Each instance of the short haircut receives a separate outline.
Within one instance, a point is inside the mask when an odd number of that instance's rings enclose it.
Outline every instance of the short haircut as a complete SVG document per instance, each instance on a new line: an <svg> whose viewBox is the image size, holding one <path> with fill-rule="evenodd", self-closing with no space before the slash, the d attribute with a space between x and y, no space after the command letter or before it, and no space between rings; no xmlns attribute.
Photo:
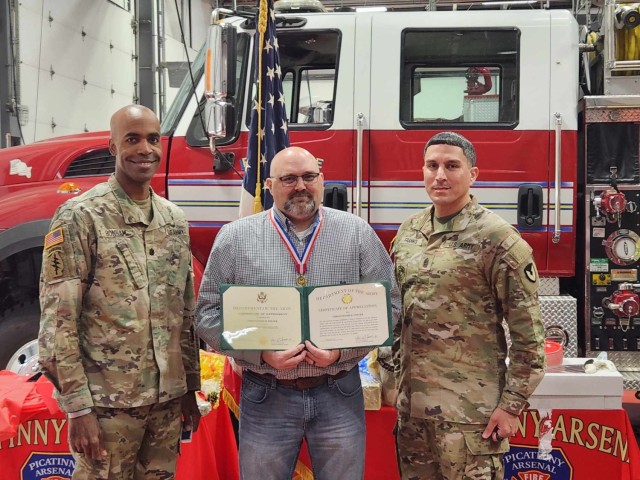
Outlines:
<svg viewBox="0 0 640 480"><path fill-rule="evenodd" d="M448 145L461 148L471 167L476 167L476 153L473 144L468 139L461 135L453 132L440 132L429 139L424 148L423 155L423 159L426 154L426 150L433 145Z"/></svg>

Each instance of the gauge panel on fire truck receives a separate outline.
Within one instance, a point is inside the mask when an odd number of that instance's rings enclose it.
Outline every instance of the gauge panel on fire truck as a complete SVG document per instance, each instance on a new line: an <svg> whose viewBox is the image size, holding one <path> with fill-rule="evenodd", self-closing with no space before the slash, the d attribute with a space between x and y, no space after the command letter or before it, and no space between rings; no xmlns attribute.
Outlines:
<svg viewBox="0 0 640 480"><path fill-rule="evenodd" d="M610 234L608 238L603 243L607 257L614 263L618 265L630 265L640 259L640 237L633 231L626 229L619 229Z"/></svg>

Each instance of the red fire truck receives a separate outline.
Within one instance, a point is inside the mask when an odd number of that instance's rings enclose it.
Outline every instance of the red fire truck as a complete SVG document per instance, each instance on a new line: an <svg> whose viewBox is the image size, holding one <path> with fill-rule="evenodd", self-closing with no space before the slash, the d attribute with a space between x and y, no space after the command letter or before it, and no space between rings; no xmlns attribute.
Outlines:
<svg viewBox="0 0 640 480"><path fill-rule="evenodd" d="M640 326L637 263L640 258L640 176L639 151L640 92L633 68L640 70L640 61L615 57L633 33L634 15L622 17L620 7L608 3L603 10L599 39L565 10L514 10L297 13L278 15L278 42L291 141L323 159L326 204L365 217L388 245L401 221L427 204L421 173L423 143L439 130L458 130L476 144L480 174L472 193L484 204L516 226L535 251L535 258L543 280L542 297L548 336L564 341L566 356L593 355L605 350L622 370L639 364L637 355ZM196 276L200 276L218 228L237 218L252 99L252 16L215 11L213 49L204 49L193 63L194 85L188 75L162 123L163 160L151 186L183 209L189 219ZM35 354L39 312L37 297L43 238L56 206L105 179L114 171L114 159L107 150L108 132L66 136L0 151L0 367L29 368ZM206 56L223 69L204 76ZM222 81L205 89L205 77ZM215 148L211 148L210 135L215 134Z"/></svg>

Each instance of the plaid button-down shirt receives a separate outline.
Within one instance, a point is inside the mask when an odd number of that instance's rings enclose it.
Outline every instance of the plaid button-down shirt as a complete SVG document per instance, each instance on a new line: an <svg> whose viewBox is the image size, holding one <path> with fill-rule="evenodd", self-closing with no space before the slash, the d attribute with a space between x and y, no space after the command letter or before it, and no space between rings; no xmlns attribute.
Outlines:
<svg viewBox="0 0 640 480"><path fill-rule="evenodd" d="M295 286L297 277L296 267L281 238L269 219L269 210L227 224L218 233L207 264L200 289L196 314L196 333L216 351L221 351L220 339L222 334L219 285L223 283L249 285ZM391 298L394 326L398 319L400 308L400 295L395 280L392 263L382 243L367 222L349 213L323 207L324 221L309 260L306 276L308 285L315 286L383 281L388 281L391 286ZM231 350L222 351L226 355L233 357L239 366L263 374L268 373L282 379L289 379L335 373L353 368L371 348L342 349L339 360L325 369L302 361L294 370L276 370L261 360L261 351ZM298 239L293 224L274 206L274 213L289 235L299 253L304 249L306 238Z"/></svg>

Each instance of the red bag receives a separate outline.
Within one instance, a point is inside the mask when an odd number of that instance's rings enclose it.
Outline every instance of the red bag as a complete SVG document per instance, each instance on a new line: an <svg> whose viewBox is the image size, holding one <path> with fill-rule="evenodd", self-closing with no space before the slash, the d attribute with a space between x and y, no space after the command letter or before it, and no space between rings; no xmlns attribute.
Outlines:
<svg viewBox="0 0 640 480"><path fill-rule="evenodd" d="M39 375L32 377L19 376L10 371L0 371L0 470L4 478L27 480L53 479L60 480L70 480L75 464L73 457L69 452L67 438L67 420L52 397L53 386L46 378Z"/></svg>
<svg viewBox="0 0 640 480"><path fill-rule="evenodd" d="M0 374L0 442L10 439L16 435L20 423L29 419L31 415L43 411L47 411L53 415L61 412L56 402L52 397L53 388L50 382L44 377L39 374L33 377L20 376L12 372L2 370Z"/></svg>

